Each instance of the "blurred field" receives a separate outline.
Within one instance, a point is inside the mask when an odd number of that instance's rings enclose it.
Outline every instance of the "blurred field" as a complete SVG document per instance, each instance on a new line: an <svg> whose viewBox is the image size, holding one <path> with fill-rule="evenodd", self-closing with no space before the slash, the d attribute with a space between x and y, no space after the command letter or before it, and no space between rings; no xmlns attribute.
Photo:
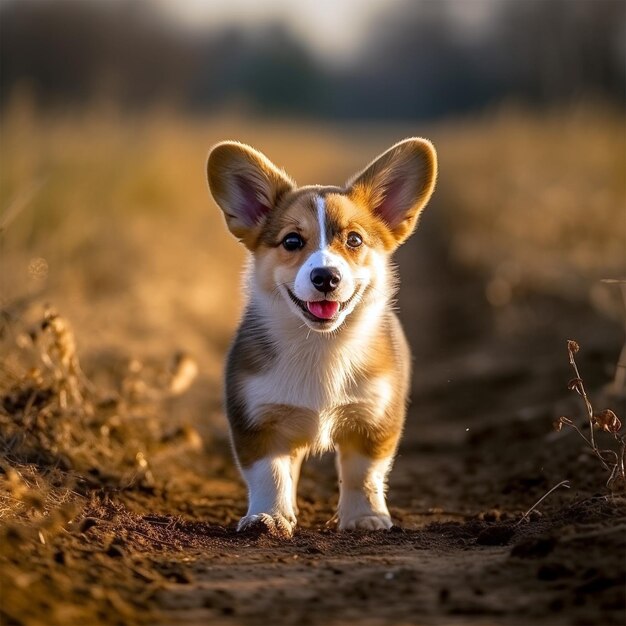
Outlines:
<svg viewBox="0 0 626 626"><path fill-rule="evenodd" d="M39 116L27 100L16 99L1 121L3 166L0 181L0 206L11 224L4 228L2 258L2 296L5 303L26 297L53 297L69 307L79 327L99 329L105 341L139 339L144 350L154 335L178 346L202 333L217 341L231 330L239 305L233 285L243 254L223 227L221 216L208 196L203 169L208 147L227 136L256 145L288 170L300 183L323 182L339 184L394 140L410 134L428 135L437 145L442 166L434 210L443 218L445 236L451 256L461 265L479 271L492 283L486 294L494 305L508 304L517 291L538 289L576 299L595 298L599 279L624 274L625 180L626 155L623 118L615 111L595 107L541 116L506 108L470 121L430 127L330 125L223 118L207 120L183 118L165 110L131 119L103 106L86 113ZM115 307L101 304L115 296ZM92 342L89 331L83 341Z"/></svg>
<svg viewBox="0 0 626 626"><path fill-rule="evenodd" d="M429 136L438 148L441 165L437 193L424 221L434 221L446 257L455 266L471 272L483 285L484 300L497 316L536 292L590 304L612 318L621 319L622 308L618 290L601 284L600 279L624 276L626 138L623 118L614 110L592 107L541 116L505 108L472 120L429 127L281 122L230 117L193 120L163 109L133 119L104 104L74 114L40 116L27 97L16 97L1 121L2 167L0 174L0 206L3 213L0 283L1 302L21 316L32 303L52 302L78 328L80 345L87 353L120 350L162 357L181 349L193 352L212 394L218 393L222 358L242 305L238 284L245 253L225 229L221 214L209 197L203 169L209 146L225 138L236 138L262 149L302 184L317 182L340 184L393 141L415 134ZM402 258L411 258L420 240L412 240ZM411 287L403 284L403 293L413 298Z"/></svg>
<svg viewBox="0 0 626 626"><path fill-rule="evenodd" d="M498 281L488 293L493 304L507 304L516 288L537 290L577 299L600 298L597 279L624 275L626 258L624 234L626 230L626 162L625 125L622 116L610 110L583 108L566 112L554 111L546 115L525 115L518 111L504 109L473 124L455 125L444 130L439 142L443 156L442 191L445 197L444 213L454 255L461 264L481 269Z"/></svg>
<svg viewBox="0 0 626 626"><path fill-rule="evenodd" d="M459 442L469 429L456 418L480 425L503 415L534 414L542 401L541 419L549 423L544 404L556 378L543 360L541 382L533 381L536 357L545 346L528 343L527 352L498 360L487 348L517 335L526 341L530 321L557 336L582 327L595 350L595 383L609 382L619 346L615 322L624 319L619 290L599 280L625 276L626 133L622 114L599 105L541 115L512 108L499 109L476 118L430 126L346 124L261 120L232 116L192 119L163 108L135 118L103 103L85 111L41 115L26 97L17 97L0 120L2 166L0 170L0 303L2 311L0 381L2 427L0 506L13 607L9 623L41 624L53 605L49 623L110 623L117 614L129 623L153 621L142 606L168 606L164 599L126 597L140 582L161 594L179 570L148 574L145 568L166 566L153 555L154 549L207 550L206 536L185 525L190 517L227 527L240 515L244 493L230 461L221 406L221 364L241 308L240 274L245 255L227 231L204 183L204 165L209 146L225 138L238 139L261 149L300 183L340 184L390 144L409 134L432 138L440 157L440 178L433 205L427 209L422 230L400 255L402 290L400 300L410 338L418 349L425 334L439 360L416 376L415 391L444 421L409 430L404 469L420 464L411 454L425 441ZM471 499L453 491L415 493L402 472L394 480L405 523L413 529L428 520L411 511L451 501L468 517L495 500L518 512L540 496L554 475L526 485L524 472L532 472L532 454L523 449L502 473L512 483L508 496L487 494L478 480ZM53 337L37 344L45 302L51 304L72 328L82 369L73 383ZM99 550L93 574L89 560L74 562L74 578L58 574L66 556L52 545L63 540L67 555L85 549L85 519L96 519L89 549ZM119 550L148 556L116 582L102 583L115 569L98 560ZM305 474L312 496L304 503L305 518L317 522L330 507L328 494ZM183 395L172 391L181 353L197 364L198 378ZM472 480L471 470L453 469L438 447L439 479L450 491L459 485L458 472ZM153 533L148 518L165 513L182 517L153 523L174 524L184 539ZM154 543L115 543L127 531ZM542 466L561 469L544 449L537 452ZM488 442L506 450L498 432L486 430ZM475 352L460 350L455 324ZM542 386L517 391L507 386L511 381ZM596 474L587 470L586 487L593 494ZM31 601L33 592L38 599L58 595L65 602ZM475 396L477 384L485 384L483 405ZM533 304L538 300L550 302L550 315ZM445 386L456 376L458 397ZM439 300L445 299L448 317L441 316ZM84 600L85 589L101 589Z"/></svg>

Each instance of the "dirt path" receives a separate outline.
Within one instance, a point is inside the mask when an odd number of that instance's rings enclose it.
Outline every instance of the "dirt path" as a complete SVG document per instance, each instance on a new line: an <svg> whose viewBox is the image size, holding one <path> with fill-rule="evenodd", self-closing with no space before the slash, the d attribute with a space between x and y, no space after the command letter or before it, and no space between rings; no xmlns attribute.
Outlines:
<svg viewBox="0 0 626 626"><path fill-rule="evenodd" d="M437 224L426 220L415 246L399 259L408 293L429 294L412 302L401 295L402 313L417 354L414 399L398 460L390 481L391 511L400 526L388 534L339 535L325 526L336 504L336 478L330 457L306 465L301 486L301 527L292 541L278 542L265 537L243 536L202 523L194 532L207 533L209 546L163 559L159 565L174 568L176 581L159 590L154 600L167 613L161 624L239 623L254 624L618 624L624 621L624 570L626 507L623 499L604 498L602 473L570 434L550 432L555 411L577 410L563 387L568 376L563 344L569 333L591 344L584 366L591 379L600 378L616 356L618 333L586 310L540 297L529 303L536 323L504 337L487 333L492 321L476 278L453 273L438 242ZM554 484L570 478L574 489L555 493L529 521L518 524L520 515ZM245 502L227 498L225 517L241 515ZM556 328L550 322L567 308L570 320ZM201 520L212 504L207 500L193 515ZM219 522L221 514L213 507L210 514ZM227 469L228 481L237 479Z"/></svg>

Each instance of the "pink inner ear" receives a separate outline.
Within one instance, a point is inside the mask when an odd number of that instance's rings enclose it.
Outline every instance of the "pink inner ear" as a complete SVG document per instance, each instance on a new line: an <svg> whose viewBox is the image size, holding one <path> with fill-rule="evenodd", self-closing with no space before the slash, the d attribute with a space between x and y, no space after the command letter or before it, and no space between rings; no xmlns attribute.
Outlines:
<svg viewBox="0 0 626 626"><path fill-rule="evenodd" d="M247 226L253 226L259 222L265 215L269 211L269 207L258 199L257 192L247 179L242 176L236 176L236 183L239 190L241 206L239 208L240 215L242 219Z"/></svg>
<svg viewBox="0 0 626 626"><path fill-rule="evenodd" d="M402 198L404 191L404 183L400 178L392 181L386 186L381 203L376 207L375 212L392 228L398 226L405 218L405 212L408 207L402 206Z"/></svg>

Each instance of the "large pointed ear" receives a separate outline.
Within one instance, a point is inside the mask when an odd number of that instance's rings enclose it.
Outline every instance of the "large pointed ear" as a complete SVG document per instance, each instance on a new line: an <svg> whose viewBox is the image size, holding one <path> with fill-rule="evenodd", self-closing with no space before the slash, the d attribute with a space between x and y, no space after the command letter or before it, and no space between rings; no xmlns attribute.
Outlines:
<svg viewBox="0 0 626 626"><path fill-rule="evenodd" d="M294 188L295 184L284 172L276 167L267 157L249 146L236 142L227 141L216 145L209 154L207 165L207 174L210 190L216 202L223 211L230 231L249 248L253 248L265 218L283 194Z"/></svg>
<svg viewBox="0 0 626 626"><path fill-rule="evenodd" d="M408 138L396 144L380 155L361 172L354 177L347 183L348 193L355 201L366 206L374 215L385 223L397 245L401 244L413 232L420 214L433 193L437 175L437 156L433 145L428 140L420 138Z"/></svg>

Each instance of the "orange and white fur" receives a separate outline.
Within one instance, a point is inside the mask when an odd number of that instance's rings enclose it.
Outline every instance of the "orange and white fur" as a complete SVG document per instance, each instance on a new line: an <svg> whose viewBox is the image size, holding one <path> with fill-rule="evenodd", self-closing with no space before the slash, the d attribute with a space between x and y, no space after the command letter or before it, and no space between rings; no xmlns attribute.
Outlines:
<svg viewBox="0 0 626 626"><path fill-rule="evenodd" d="M411 369L409 348L392 305L397 282L390 258L395 249L409 237L433 191L437 173L436 152L426 139L410 138L393 145L343 186L297 186L286 174L255 149L237 142L221 142L210 151L207 168L210 191L224 214L229 229L251 252L246 278L248 297L245 312L230 350L226 371L226 404L234 452L249 491L249 509L238 525L239 531L253 527L281 536L292 536L297 520L296 494L301 464L305 455L336 449L340 491L337 515L339 530L385 530L393 526L385 500L386 480L396 452L405 417Z"/></svg>

